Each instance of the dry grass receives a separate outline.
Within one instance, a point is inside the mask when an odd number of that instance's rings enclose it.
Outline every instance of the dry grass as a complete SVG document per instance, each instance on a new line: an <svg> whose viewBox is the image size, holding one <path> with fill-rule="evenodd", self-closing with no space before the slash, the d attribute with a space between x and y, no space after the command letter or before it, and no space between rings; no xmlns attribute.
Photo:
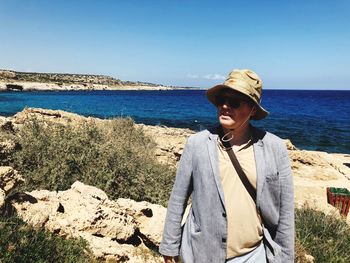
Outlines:
<svg viewBox="0 0 350 263"><path fill-rule="evenodd" d="M349 251L350 245L350 227L346 222L346 221L333 215L325 215L323 212L317 211L307 206L296 210L296 235L302 247L315 258L315 262L320 263L330 263L334 262L341 263L346 263L350 262L350 255Z"/></svg>
<svg viewBox="0 0 350 263"><path fill-rule="evenodd" d="M43 230L37 230L27 225L21 220L19 218L13 217L8 218L0 217L0 262L6 263L21 262L45 262L50 263L63 262L72 263L95 262L95 261L90 251L88 250L87 243L81 239L65 239Z"/></svg>

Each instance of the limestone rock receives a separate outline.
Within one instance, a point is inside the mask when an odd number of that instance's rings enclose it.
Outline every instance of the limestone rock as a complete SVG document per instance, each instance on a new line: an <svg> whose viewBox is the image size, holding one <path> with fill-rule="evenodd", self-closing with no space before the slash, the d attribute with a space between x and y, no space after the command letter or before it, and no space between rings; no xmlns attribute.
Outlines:
<svg viewBox="0 0 350 263"><path fill-rule="evenodd" d="M297 148L292 144L291 140L287 139L286 138L285 142L288 150L297 150Z"/></svg>
<svg viewBox="0 0 350 263"><path fill-rule="evenodd" d="M346 165L350 163L350 155L342 154L330 154L325 152L307 151L291 151L290 154L292 161L292 166L294 179L295 201L297 207L302 207L306 202L313 208L324 212L333 214L338 212L334 207L327 203L326 187L333 187L346 188L350 190L350 166ZM348 216L347 221L350 225L350 216Z"/></svg>
<svg viewBox="0 0 350 263"><path fill-rule="evenodd" d="M1 166L0 169L0 189L1 189L6 193L4 194L8 194L9 192L20 184L24 182L24 180L19 174L16 170L9 166Z"/></svg>
<svg viewBox="0 0 350 263"><path fill-rule="evenodd" d="M171 166L176 166L181 156L187 139L190 135L194 133L194 132L188 129L174 128L167 127L163 126L152 126L140 124L138 125L143 128L147 135L151 136L155 141L157 145L156 152L156 156L159 161L163 163L173 165Z"/></svg>
<svg viewBox="0 0 350 263"><path fill-rule="evenodd" d="M137 246L130 244L121 244L107 237L100 237L91 235L84 233L80 233L79 236L85 239L89 243L96 258L103 259L108 262L123 262L136 263L159 262L159 263L164 262L161 257L153 255L155 253L151 251L142 243Z"/></svg>
<svg viewBox="0 0 350 263"><path fill-rule="evenodd" d="M0 129L3 131L7 131L14 132L14 127L12 122L11 119L6 117L0 116Z"/></svg>
<svg viewBox="0 0 350 263"><path fill-rule="evenodd" d="M11 121L12 121L14 125L22 125L25 123L30 119L36 119L39 121L51 121L65 125L68 124L79 124L85 122L90 119L76 114L59 110L53 110L37 108L27 108L20 112L19 112L12 117L11 116Z"/></svg>
<svg viewBox="0 0 350 263"><path fill-rule="evenodd" d="M310 167L312 171L308 171L309 177L312 177L317 180L324 180L337 179L342 173L337 166L337 165L329 161L329 157L327 153L312 151L307 151L302 150L298 151L289 151L289 155L292 161L292 170L304 170ZM338 170L339 174L333 170Z"/></svg>
<svg viewBox="0 0 350 263"><path fill-rule="evenodd" d="M14 200L12 204L21 218L28 223L37 227L43 227L50 231L66 236L82 237L88 241L93 252L98 258L109 259L126 262L145 262L145 256L149 257L153 263L158 261L159 257L153 255L152 250L156 250L160 243L161 237L166 211L165 207L144 202L137 202L127 199L119 199L116 201L109 200L106 194L98 188L86 185L80 182L75 182L67 191L51 192L46 190L34 191L26 194L32 197L35 201Z"/></svg>
<svg viewBox="0 0 350 263"><path fill-rule="evenodd" d="M161 235L163 230L164 222L166 214L166 209L159 205L149 203L144 201L142 202L137 202L133 200L120 198L115 202L121 207L128 207L128 214L133 216L136 224L141 235L143 235L145 242L150 242L155 245L159 247L161 240Z"/></svg>
<svg viewBox="0 0 350 263"><path fill-rule="evenodd" d="M307 263L314 263L314 257L312 255L306 254L305 257Z"/></svg>
<svg viewBox="0 0 350 263"><path fill-rule="evenodd" d="M24 182L24 179L20 176L18 172L11 167L7 166L1 166L0 169L0 210L2 210L4 206L6 201L6 197L10 191L16 187L20 184Z"/></svg>
<svg viewBox="0 0 350 263"><path fill-rule="evenodd" d="M15 142L11 140L5 139L4 141L0 141L0 156L7 156L14 152L18 147L18 146Z"/></svg>
<svg viewBox="0 0 350 263"><path fill-rule="evenodd" d="M5 191L2 189L0 189L0 208L2 208L3 207L5 203L6 195Z"/></svg>
<svg viewBox="0 0 350 263"><path fill-rule="evenodd" d="M0 70L0 79L1 77L4 78L9 78L13 79L16 78L16 73L14 71L4 70Z"/></svg>

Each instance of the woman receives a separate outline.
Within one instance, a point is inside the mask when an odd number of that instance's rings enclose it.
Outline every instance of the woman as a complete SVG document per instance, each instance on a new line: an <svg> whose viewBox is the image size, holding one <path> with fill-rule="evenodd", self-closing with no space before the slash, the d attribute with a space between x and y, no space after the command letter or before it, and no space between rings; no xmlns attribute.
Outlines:
<svg viewBox="0 0 350 263"><path fill-rule="evenodd" d="M294 204L292 175L286 146L283 140L272 134L256 128L249 123L250 119L261 120L269 114L261 105L262 82L257 74L249 70L232 70L224 84L215 86L207 91L207 97L217 108L219 127L197 133L188 139L180 161L174 186L170 197L161 245L159 251L164 257L164 262L179 262L179 255L185 263L200 262L228 262L232 263L243 262L249 263L256 262L294 262ZM192 203L185 225L181 227L181 221L190 195Z"/></svg>

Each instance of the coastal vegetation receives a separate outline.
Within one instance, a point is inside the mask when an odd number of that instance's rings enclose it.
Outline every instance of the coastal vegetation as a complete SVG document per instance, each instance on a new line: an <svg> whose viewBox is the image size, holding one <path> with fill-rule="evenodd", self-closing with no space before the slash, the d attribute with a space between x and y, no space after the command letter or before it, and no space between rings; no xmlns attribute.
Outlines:
<svg viewBox="0 0 350 263"><path fill-rule="evenodd" d="M334 215L325 215L322 211L317 211L308 206L305 206L300 209L296 209L296 236L298 241L302 248L314 257L315 262L322 262L326 263L331 262L343 263L350 262L349 246L350 242L350 227L345 220Z"/></svg>
<svg viewBox="0 0 350 263"><path fill-rule="evenodd" d="M0 216L0 262L6 263L19 262L50 262L54 263L59 262L76 263L91 262L95 261L87 246L87 242L82 239L75 239L71 238L65 239L54 234L41 229L36 229L26 224L20 219L16 217L8 217Z"/></svg>
<svg viewBox="0 0 350 263"><path fill-rule="evenodd" d="M16 191L26 191L42 189L55 190L66 190L77 180L104 190L110 198L115 200L120 197L129 198L138 201L148 201L166 206L175 176L175 169L171 166L159 163L155 157L155 143L131 118L119 118L106 121L95 121L71 123L65 123L46 121L32 117L24 122L19 130L15 132L9 127L0 132L0 140L10 140L15 142L16 150L0 158L0 165L10 165L20 172L27 182ZM91 256L86 244L82 240L72 239L67 240L45 231L31 228L16 217L2 217L0 219L0 262L16 262L18 257L28 259L28 262L39 262L52 257L47 255L55 255L54 262L80 262L89 261ZM350 227L344 220L335 216L327 215L306 206L296 210L296 262L310 262L304 254L312 255L315 262L350 262L350 257L348 250L350 239Z"/></svg>
<svg viewBox="0 0 350 263"><path fill-rule="evenodd" d="M21 72L9 70L0 70L0 80L5 81L30 82L49 83L53 83L58 85L67 84L95 84L111 86L119 86L128 85L135 86L139 85L144 86L159 86L161 85L145 82L136 81L138 82L127 81L123 81L109 76L102 75L80 74L49 73L31 72Z"/></svg>
<svg viewBox="0 0 350 263"><path fill-rule="evenodd" d="M77 125L54 123L45 123L34 118L27 121L16 135L12 135L12 138L21 149L13 153L13 155L2 161L18 170L26 181L22 190L46 189L51 190L66 190L77 180L87 184L95 186L106 192L111 199L124 198L130 198L137 201L148 201L166 206L170 191L173 183L175 171L172 167L158 163L154 156L155 142L143 132L142 128L136 126L132 119L128 118L113 119L106 123L84 123Z"/></svg>

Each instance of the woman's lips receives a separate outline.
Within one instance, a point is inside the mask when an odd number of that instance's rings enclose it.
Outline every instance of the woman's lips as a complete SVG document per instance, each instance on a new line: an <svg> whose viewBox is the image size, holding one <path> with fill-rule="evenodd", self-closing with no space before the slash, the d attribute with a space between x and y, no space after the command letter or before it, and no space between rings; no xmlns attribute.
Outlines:
<svg viewBox="0 0 350 263"><path fill-rule="evenodd" d="M228 112L220 112L220 116L229 117L231 117L231 114Z"/></svg>

